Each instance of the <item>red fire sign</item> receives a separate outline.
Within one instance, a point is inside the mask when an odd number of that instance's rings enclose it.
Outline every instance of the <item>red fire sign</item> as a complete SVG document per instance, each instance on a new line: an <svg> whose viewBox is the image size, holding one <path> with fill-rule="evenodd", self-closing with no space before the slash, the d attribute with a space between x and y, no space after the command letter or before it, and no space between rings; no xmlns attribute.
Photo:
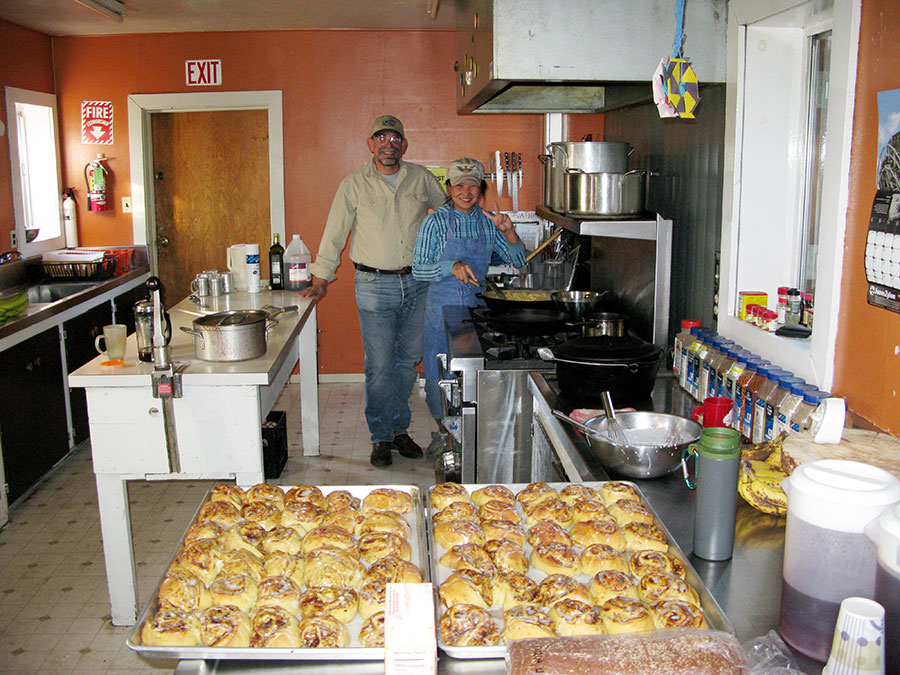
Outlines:
<svg viewBox="0 0 900 675"><path fill-rule="evenodd" d="M82 101L81 110L82 144L113 144L113 103L108 101Z"/></svg>
<svg viewBox="0 0 900 675"><path fill-rule="evenodd" d="M222 84L222 73L221 60L187 60L185 63L186 86L214 86Z"/></svg>

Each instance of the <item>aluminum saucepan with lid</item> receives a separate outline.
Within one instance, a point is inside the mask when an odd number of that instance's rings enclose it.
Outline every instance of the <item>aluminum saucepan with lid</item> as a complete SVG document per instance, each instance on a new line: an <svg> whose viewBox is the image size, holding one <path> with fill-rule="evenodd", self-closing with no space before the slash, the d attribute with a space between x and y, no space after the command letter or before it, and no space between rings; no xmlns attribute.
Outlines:
<svg viewBox="0 0 900 675"><path fill-rule="evenodd" d="M266 311L252 309L227 311L206 315L192 321L193 328L181 327L181 330L193 336L195 356L201 360L215 362L237 362L261 357L266 353L268 330L278 323Z"/></svg>

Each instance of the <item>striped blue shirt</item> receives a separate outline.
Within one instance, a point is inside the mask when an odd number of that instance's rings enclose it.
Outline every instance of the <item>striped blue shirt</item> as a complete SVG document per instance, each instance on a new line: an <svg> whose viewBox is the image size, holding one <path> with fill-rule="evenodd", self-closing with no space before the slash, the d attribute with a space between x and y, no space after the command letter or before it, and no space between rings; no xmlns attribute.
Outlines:
<svg viewBox="0 0 900 675"><path fill-rule="evenodd" d="M412 273L415 279L422 281L437 281L452 275L452 267L456 261L441 260L448 235L450 211L453 207L451 202L426 217L418 233L414 256ZM482 215L480 207L473 208L468 214L457 210L454 215L457 236L462 239L476 239L480 236L484 236L491 246L492 253L496 253L506 263L518 268L525 264L525 249L521 241L511 245L490 219Z"/></svg>

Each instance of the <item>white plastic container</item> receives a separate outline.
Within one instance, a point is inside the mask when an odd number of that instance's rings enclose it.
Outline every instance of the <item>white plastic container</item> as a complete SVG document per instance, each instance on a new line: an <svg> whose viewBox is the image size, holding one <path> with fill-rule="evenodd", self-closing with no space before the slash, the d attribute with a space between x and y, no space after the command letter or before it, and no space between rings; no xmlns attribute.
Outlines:
<svg viewBox="0 0 900 675"><path fill-rule="evenodd" d="M290 243L284 252L284 265L285 269L284 280L284 290L299 291L307 288L312 284L308 265L311 261L311 254L299 235L294 234Z"/></svg>
<svg viewBox="0 0 900 675"><path fill-rule="evenodd" d="M863 463L841 460L819 460L800 465L783 484L788 500L779 631L791 646L810 657L823 662L828 658L841 601L847 597L855 596L873 599L875 586L876 548L864 533L866 525L900 500L900 480L886 471Z"/></svg>
<svg viewBox="0 0 900 675"><path fill-rule="evenodd" d="M900 504L896 504L866 526L865 533L877 545L877 562L874 599L885 607L885 673L900 673Z"/></svg>

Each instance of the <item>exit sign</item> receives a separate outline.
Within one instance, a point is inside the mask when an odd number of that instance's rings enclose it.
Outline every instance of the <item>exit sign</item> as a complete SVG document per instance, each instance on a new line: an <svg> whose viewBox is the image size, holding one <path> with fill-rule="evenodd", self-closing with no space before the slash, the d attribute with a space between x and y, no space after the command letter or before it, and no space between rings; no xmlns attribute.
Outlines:
<svg viewBox="0 0 900 675"><path fill-rule="evenodd" d="M222 77L221 60L185 60L186 86L212 86L221 85L222 81Z"/></svg>

